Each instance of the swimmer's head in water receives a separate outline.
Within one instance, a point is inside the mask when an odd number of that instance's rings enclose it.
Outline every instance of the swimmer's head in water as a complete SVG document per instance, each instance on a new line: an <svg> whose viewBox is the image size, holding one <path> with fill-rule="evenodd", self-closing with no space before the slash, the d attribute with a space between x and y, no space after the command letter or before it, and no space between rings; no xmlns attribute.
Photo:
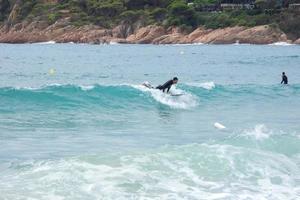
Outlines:
<svg viewBox="0 0 300 200"><path fill-rule="evenodd" d="M285 72L282 72L282 75L285 75Z"/></svg>
<svg viewBox="0 0 300 200"><path fill-rule="evenodd" d="M179 78L175 77L173 79L173 84L177 84L178 83L178 79Z"/></svg>

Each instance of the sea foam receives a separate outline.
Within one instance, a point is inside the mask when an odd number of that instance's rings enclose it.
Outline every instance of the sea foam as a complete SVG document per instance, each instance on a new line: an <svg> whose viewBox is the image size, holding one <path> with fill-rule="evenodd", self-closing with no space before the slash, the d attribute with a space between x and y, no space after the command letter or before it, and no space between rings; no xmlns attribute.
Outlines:
<svg viewBox="0 0 300 200"><path fill-rule="evenodd" d="M248 137L253 138L256 140L262 140L267 139L272 135L272 131L271 131L266 127L267 126L263 124L259 124L255 126L254 129L250 130L246 130L243 135Z"/></svg>
<svg viewBox="0 0 300 200"><path fill-rule="evenodd" d="M40 42L34 43L32 44L46 45L52 44L56 44L56 42L54 41L48 41L46 42Z"/></svg>
<svg viewBox="0 0 300 200"><path fill-rule="evenodd" d="M300 171L294 159L278 154L228 145L212 144L192 144L179 146L166 146L153 151L145 151L138 153L126 153L122 155L99 155L75 157L70 159L50 160L16 163L11 164L0 177L0 191L2 199L22 199L25 193L28 199L141 199L247 199L251 200L262 199L296 199L300 188L297 182L297 175Z"/></svg>
<svg viewBox="0 0 300 200"><path fill-rule="evenodd" d="M197 97L191 94L179 89L173 87L170 91L171 93L176 94L184 94L181 96L172 96L161 91L156 89L150 89L144 86L140 85L132 85L132 87L133 87L144 92L150 93L151 95L154 99L162 104L169 106L172 108L188 109L191 108L196 107L198 104Z"/></svg>
<svg viewBox="0 0 300 200"><path fill-rule="evenodd" d="M284 42L276 42L268 45L277 46L288 46L295 45L290 43Z"/></svg>
<svg viewBox="0 0 300 200"><path fill-rule="evenodd" d="M198 82L187 83L187 85L195 87L205 88L203 89L211 90L215 88L215 83L211 81L210 82L196 83Z"/></svg>

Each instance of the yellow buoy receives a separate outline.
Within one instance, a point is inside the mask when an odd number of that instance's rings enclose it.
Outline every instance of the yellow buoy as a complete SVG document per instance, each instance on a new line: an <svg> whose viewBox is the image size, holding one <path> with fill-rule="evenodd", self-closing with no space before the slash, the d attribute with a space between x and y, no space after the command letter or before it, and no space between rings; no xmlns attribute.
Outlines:
<svg viewBox="0 0 300 200"><path fill-rule="evenodd" d="M55 69L51 68L49 71L49 75L55 75L56 71Z"/></svg>

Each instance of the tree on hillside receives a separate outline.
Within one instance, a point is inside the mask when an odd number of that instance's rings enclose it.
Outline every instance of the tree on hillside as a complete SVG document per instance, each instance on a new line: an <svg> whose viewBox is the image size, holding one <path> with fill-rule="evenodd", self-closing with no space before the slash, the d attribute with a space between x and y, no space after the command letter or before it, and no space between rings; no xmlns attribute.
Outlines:
<svg viewBox="0 0 300 200"><path fill-rule="evenodd" d="M98 15L108 17L114 17L118 15L124 11L125 9L123 2L120 0L112 0L114 1L107 0L104 0L100 1L87 1L87 6L89 14L94 15Z"/></svg>
<svg viewBox="0 0 300 200"><path fill-rule="evenodd" d="M5 17L9 11L10 5L9 1L7 0L0 0L0 21L2 21Z"/></svg>
<svg viewBox="0 0 300 200"><path fill-rule="evenodd" d="M168 7L169 11L169 18L168 20L170 25L185 25L195 27L197 24L197 19L196 14L194 9L188 6L185 2L186 1L176 0Z"/></svg>
<svg viewBox="0 0 300 200"><path fill-rule="evenodd" d="M148 6L151 7L161 7L163 8L168 6L172 1L173 0L124 0L125 4L128 9L142 9Z"/></svg>

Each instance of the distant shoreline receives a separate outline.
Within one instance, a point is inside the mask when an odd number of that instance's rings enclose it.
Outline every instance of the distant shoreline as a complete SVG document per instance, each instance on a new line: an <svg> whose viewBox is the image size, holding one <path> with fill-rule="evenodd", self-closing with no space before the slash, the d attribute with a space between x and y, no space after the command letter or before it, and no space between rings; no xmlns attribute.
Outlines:
<svg viewBox="0 0 300 200"><path fill-rule="evenodd" d="M0 43L10 43L14 44L23 43L38 43L51 41L54 43L77 43L100 44L277 44L282 44L286 45L293 44L300 44L300 39L292 41L288 37L284 32L277 28L267 25L257 26L249 28L249 27L238 26L216 29L207 29L203 27L199 27L191 32L187 32L177 27L172 27L166 28L162 26L151 25L135 29L130 35L127 25L120 25L112 29L105 29L101 27L93 25L87 25L79 27L69 25L64 27L64 21L59 21L51 26L46 26L43 24L38 22L26 23L20 23L13 26L3 25L0 29Z"/></svg>
<svg viewBox="0 0 300 200"><path fill-rule="evenodd" d="M238 46L246 45L265 46L300 46L299 44L290 43L280 42L273 43L269 44L257 44L245 43L241 43L221 44L217 44L193 43L185 43L159 44L151 44L153 43L148 44L144 44L128 43L102 43L98 44L90 43L85 43L65 42L60 42L50 41L46 41L44 42L32 42L16 43L4 42L0 42L0 44L17 45L31 44L36 45L45 45L64 44L83 45L106 45L110 46L117 45L147 45L162 46L166 46L170 45L175 46L200 46L205 45L214 46L223 45Z"/></svg>

